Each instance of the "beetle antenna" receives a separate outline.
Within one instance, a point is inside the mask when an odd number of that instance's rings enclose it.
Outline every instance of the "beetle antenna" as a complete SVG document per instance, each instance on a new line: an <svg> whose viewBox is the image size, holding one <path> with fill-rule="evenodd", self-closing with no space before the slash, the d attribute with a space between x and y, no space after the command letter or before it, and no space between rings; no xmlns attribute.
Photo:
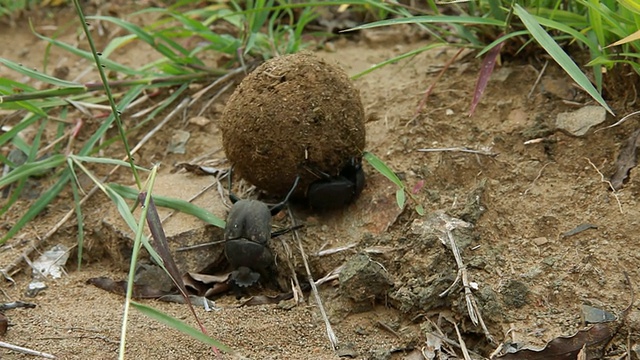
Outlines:
<svg viewBox="0 0 640 360"><path fill-rule="evenodd" d="M295 179L292 187L289 192L284 199L284 200L277 204L273 205L270 209L271 215L273 216L282 210L282 209L286 204L287 203L294 192L299 182L300 178L299 174Z"/></svg>

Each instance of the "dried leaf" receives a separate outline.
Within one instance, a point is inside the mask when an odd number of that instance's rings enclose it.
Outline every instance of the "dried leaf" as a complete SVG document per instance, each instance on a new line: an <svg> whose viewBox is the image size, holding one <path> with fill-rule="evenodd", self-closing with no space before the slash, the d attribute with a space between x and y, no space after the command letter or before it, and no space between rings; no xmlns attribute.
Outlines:
<svg viewBox="0 0 640 360"><path fill-rule="evenodd" d="M243 306L250 306L270 304L277 304L281 301L286 300L293 298L293 292L289 292L287 293L279 294L271 296L261 295L253 296L240 305Z"/></svg>
<svg viewBox="0 0 640 360"><path fill-rule="evenodd" d="M551 341L542 349L534 349L524 348L513 353L506 354L497 358L507 360L549 360L576 359L579 353L584 349L587 359L595 359L602 358L602 354L603 348L614 335L614 331L611 325L604 324L597 324L589 328L579 331L574 335L570 337L559 337Z"/></svg>
<svg viewBox="0 0 640 360"><path fill-rule="evenodd" d="M187 163L180 163L175 165L176 168L180 168L184 169L188 172L192 173L196 175L216 175L223 171L223 170L213 167L204 166L195 164Z"/></svg>
<svg viewBox="0 0 640 360"><path fill-rule="evenodd" d="M204 274L190 272L186 274L185 273L185 278L188 274L189 278L190 276L193 280L206 284L222 283L227 282L227 281L231 273L226 273L222 275L212 275Z"/></svg>
<svg viewBox="0 0 640 360"><path fill-rule="evenodd" d="M627 178L629 171L637 165L637 156L636 151L639 144L638 144L640 137L640 129L636 129L627 140L625 145L621 150L616 161L616 170L610 181L615 191L622 188L624 183Z"/></svg>
<svg viewBox="0 0 640 360"><path fill-rule="evenodd" d="M607 46L608 47L610 47L624 44L630 42L640 39L640 30L637 31Z"/></svg>
<svg viewBox="0 0 640 360"><path fill-rule="evenodd" d="M211 275L196 273L187 273L183 275L183 279L185 286L199 296L204 296L208 298L221 293L226 292L231 288L227 281L232 273L227 273L220 275Z"/></svg>
<svg viewBox="0 0 640 360"><path fill-rule="evenodd" d="M87 282L101 289L120 295L125 296L127 288L127 281L115 281L106 277L90 278ZM166 292L143 285L134 285L132 297L136 299L156 299L168 294Z"/></svg>
<svg viewBox="0 0 640 360"><path fill-rule="evenodd" d="M496 61L505 42L504 41L492 48L485 56L483 60L482 65L477 81L469 113L469 116L472 116L486 88L489 79L492 73L495 66Z"/></svg>
<svg viewBox="0 0 640 360"><path fill-rule="evenodd" d="M203 296L207 298L210 298L216 295L227 292L231 289L231 285L228 283L217 283L212 286L206 290Z"/></svg>

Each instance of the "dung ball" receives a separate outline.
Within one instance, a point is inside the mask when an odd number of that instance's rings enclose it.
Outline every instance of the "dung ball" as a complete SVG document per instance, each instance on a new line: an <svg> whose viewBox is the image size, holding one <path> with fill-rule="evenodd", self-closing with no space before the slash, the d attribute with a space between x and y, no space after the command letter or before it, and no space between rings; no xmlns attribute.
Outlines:
<svg viewBox="0 0 640 360"><path fill-rule="evenodd" d="M336 177L352 157L361 157L365 144L364 111L359 92L342 69L323 60L311 53L304 52L270 59L244 78L230 98L225 108L220 125L225 153L239 175L257 187L274 195L283 196L289 191L296 177L301 176L295 195L299 197L305 196L308 186L319 178L321 172Z"/></svg>

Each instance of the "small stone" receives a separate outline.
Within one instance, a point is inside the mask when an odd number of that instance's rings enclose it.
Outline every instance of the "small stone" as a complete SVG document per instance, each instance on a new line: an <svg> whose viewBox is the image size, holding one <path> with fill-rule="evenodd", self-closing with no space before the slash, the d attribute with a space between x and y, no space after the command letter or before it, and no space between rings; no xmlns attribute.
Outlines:
<svg viewBox="0 0 640 360"><path fill-rule="evenodd" d="M205 117L201 116L197 116L189 119L189 123L192 124L202 127L206 126L207 125L211 122L211 120Z"/></svg>
<svg viewBox="0 0 640 360"><path fill-rule="evenodd" d="M582 136L586 134L590 128L605 121L606 117L606 110L600 106L586 106L574 112L566 112L558 114L556 120L556 128L566 131L570 134L576 136Z"/></svg>
<svg viewBox="0 0 640 360"><path fill-rule="evenodd" d="M540 237L532 239L532 241L535 245L540 246L547 244L549 242L548 238L544 237Z"/></svg>

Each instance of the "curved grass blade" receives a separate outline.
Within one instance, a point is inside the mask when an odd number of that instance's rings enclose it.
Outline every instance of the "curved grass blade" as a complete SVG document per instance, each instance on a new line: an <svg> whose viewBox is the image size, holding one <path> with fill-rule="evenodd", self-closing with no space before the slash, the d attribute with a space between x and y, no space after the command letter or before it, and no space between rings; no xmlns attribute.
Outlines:
<svg viewBox="0 0 640 360"><path fill-rule="evenodd" d="M59 79L26 67L22 65L9 60L8 59L0 58L0 63L8 68L28 77L31 79L33 79L47 83L52 85L64 88L85 88L81 84Z"/></svg>
<svg viewBox="0 0 640 360"><path fill-rule="evenodd" d="M88 60L93 61L93 53L79 49L76 47L61 41L57 40L41 35L35 31L31 25L32 32L35 36L56 46L63 50ZM143 72L127 67L118 63L107 58L102 58L101 62L105 67L111 70L117 71L129 75L148 75Z"/></svg>
<svg viewBox="0 0 640 360"><path fill-rule="evenodd" d="M404 185L400 179L397 176L383 161L373 154L369 152L365 152L362 157L373 167L379 172L396 185L401 189L404 189Z"/></svg>
<svg viewBox="0 0 640 360"><path fill-rule="evenodd" d="M145 315L160 322L185 334L205 344L213 346L228 353L234 352L232 349L218 341L204 334L199 330L188 325L178 319L174 318L151 307L134 301L130 301L132 306Z"/></svg>
<svg viewBox="0 0 640 360"><path fill-rule="evenodd" d="M154 202L159 206L168 208L182 212L186 214L194 216L205 222L221 228L224 228L226 224L224 220L220 219L208 211L187 201L163 196L153 195ZM122 197L135 200L138 196L139 192L136 190L120 184L110 183L109 187L119 194Z"/></svg>
<svg viewBox="0 0 640 360"><path fill-rule="evenodd" d="M29 176L41 174L49 169L55 168L65 163L65 156L61 154L56 154L45 159L23 164L16 168L0 179L0 188L8 185L20 179L29 177Z"/></svg>
<svg viewBox="0 0 640 360"><path fill-rule="evenodd" d="M102 158L87 156L74 155L70 155L70 157L78 160L78 161L94 163L105 164L111 165L128 167L130 165L128 162L116 159L108 158ZM137 170L150 171L150 169L145 168L141 166L136 165Z"/></svg>
<svg viewBox="0 0 640 360"><path fill-rule="evenodd" d="M377 69L392 63L396 62L405 58L413 56L428 50L446 46L451 46L451 44L445 43L434 43L408 52L376 64L368 69L361 72L352 76L351 75L351 79L355 80Z"/></svg>
<svg viewBox="0 0 640 360"><path fill-rule="evenodd" d="M477 106L480 101L488 83L490 77L492 73L495 66L496 61L500 53L503 46L504 46L504 42L503 42L491 49L485 56L483 60L481 68L476 84L471 105L469 112L469 116L472 116Z"/></svg>
<svg viewBox="0 0 640 360"><path fill-rule="evenodd" d="M610 113L615 116L614 113L600 94L586 76L575 63L540 25L532 15L531 15L523 8L519 4L515 4L515 8L514 12L522 21L525 26L536 40L559 65L564 69L566 73L594 99Z"/></svg>

